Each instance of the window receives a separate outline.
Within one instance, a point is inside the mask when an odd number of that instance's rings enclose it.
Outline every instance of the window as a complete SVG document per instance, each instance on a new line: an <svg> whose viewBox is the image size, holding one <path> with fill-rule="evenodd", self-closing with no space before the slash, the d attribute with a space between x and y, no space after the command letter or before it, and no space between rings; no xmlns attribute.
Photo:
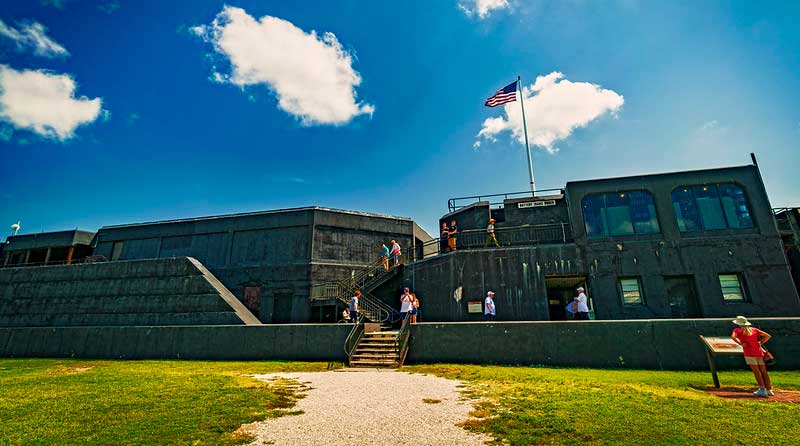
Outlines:
<svg viewBox="0 0 800 446"><path fill-rule="evenodd" d="M644 191L627 191L615 193L587 195L582 200L583 213L587 236L591 238L596 237L621 236L640 234L652 234L660 232L653 199L651 193Z"/></svg>
<svg viewBox="0 0 800 446"><path fill-rule="evenodd" d="M620 278L619 283L622 300L624 305L639 305L643 304L643 299L642 297L640 280L637 278Z"/></svg>
<svg viewBox="0 0 800 446"><path fill-rule="evenodd" d="M719 274L719 278L723 299L726 302L745 302L747 299L744 290L742 278L740 274Z"/></svg>
<svg viewBox="0 0 800 446"><path fill-rule="evenodd" d="M124 242L119 241L121 242L113 242L112 247L111 260L114 261L119 260L121 257Z"/></svg>
<svg viewBox="0 0 800 446"><path fill-rule="evenodd" d="M753 224L748 202L743 191L739 186L729 183L696 186L681 186L672 191L672 200L680 232L692 232L706 230L752 228Z"/></svg>

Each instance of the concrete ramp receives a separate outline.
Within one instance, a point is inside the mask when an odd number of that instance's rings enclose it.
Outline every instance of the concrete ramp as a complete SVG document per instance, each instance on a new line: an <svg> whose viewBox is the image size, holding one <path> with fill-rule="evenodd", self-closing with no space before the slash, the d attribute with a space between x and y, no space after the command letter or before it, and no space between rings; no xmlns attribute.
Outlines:
<svg viewBox="0 0 800 446"><path fill-rule="evenodd" d="M173 258L20 268L0 269L0 327L130 326L201 325L255 325L261 322L195 258Z"/></svg>

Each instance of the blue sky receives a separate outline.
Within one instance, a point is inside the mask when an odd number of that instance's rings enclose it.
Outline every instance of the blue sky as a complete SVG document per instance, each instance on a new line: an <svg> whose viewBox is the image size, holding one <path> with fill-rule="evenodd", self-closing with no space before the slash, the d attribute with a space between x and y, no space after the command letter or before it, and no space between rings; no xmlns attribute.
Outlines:
<svg viewBox="0 0 800 446"><path fill-rule="evenodd" d="M756 152L773 206L800 205L800 146L800 29L796 25L800 4L793 2L599 2L489 1L498 8L485 10L470 1L336 2L239 1L227 3L216 1L4 1L0 10L0 83L0 183L0 223L6 227L20 219L25 233L75 228L94 230L102 225L313 205L408 216L432 230L449 197L526 190L528 178L524 147L514 135L519 108L485 108L484 99L520 75L530 94L533 115L527 118L539 137L533 155L538 189L559 187L572 180L743 164ZM45 88L53 79L72 79L73 92ZM42 89L35 103L26 99L30 85Z"/></svg>

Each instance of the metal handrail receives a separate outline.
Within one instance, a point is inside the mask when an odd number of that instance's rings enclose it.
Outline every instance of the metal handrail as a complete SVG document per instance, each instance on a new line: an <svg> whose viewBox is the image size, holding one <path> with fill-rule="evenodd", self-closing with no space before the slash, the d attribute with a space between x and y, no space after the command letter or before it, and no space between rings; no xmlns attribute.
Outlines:
<svg viewBox="0 0 800 446"><path fill-rule="evenodd" d="M344 350L346 355L348 359L348 366L351 358L354 353L357 346L363 336L365 330L365 326L363 321L364 317L360 313L354 325L345 341L344 346Z"/></svg>
<svg viewBox="0 0 800 446"><path fill-rule="evenodd" d="M393 318L393 314L398 312L370 294L362 292L362 296L359 300L359 312L374 322L391 322ZM355 293L355 289L351 288L350 284L339 282L334 282L319 285L315 285L312 289L312 298L317 299L335 299L349 306L350 299Z"/></svg>
<svg viewBox="0 0 800 446"><path fill-rule="evenodd" d="M476 202L487 201L484 199L489 199L490 205L494 205L503 204L503 202L492 202L491 199L494 198L503 197L503 200L516 197L527 196L535 197L535 194L539 192L549 192L558 191L563 194L565 190L562 188L553 188L549 189L541 189L534 192L530 191L514 192L496 194L480 195L461 197L457 197L448 199L448 206L449 212L453 212ZM458 205L457 202L462 200L470 200L470 203L463 205Z"/></svg>
<svg viewBox="0 0 800 446"><path fill-rule="evenodd" d="M574 240L571 226L568 222L538 225L527 225L507 227L495 227L495 235L500 247L523 246L550 243L566 243ZM457 250L481 249L486 248L497 249L494 243L488 243L488 234L486 229L461 230L456 234ZM423 255L421 259L431 257L442 253L442 241L440 237L426 242L421 246L424 254L426 247L436 244L437 250ZM444 247L446 253L448 248Z"/></svg>
<svg viewBox="0 0 800 446"><path fill-rule="evenodd" d="M30 267L39 266L68 266L80 264L104 262L108 260L103 256L87 256L80 258L72 259L68 264L66 260L39 262L32 262L3 265L2 257L0 259L0 268Z"/></svg>
<svg viewBox="0 0 800 446"><path fill-rule="evenodd" d="M410 334L410 316L407 312L401 326L400 331L396 339L396 346L398 353L398 367L401 367L404 363L408 350L409 346Z"/></svg>

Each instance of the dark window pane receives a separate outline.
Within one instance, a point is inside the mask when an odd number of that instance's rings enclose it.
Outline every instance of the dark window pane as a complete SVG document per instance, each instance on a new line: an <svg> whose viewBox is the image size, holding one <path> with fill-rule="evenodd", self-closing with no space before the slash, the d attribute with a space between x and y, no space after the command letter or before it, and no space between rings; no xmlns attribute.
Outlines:
<svg viewBox="0 0 800 446"><path fill-rule="evenodd" d="M607 235L604 220L605 222L604 195L588 195L583 198L582 203L584 220L586 229L587 237L602 237Z"/></svg>
<svg viewBox="0 0 800 446"><path fill-rule="evenodd" d="M631 218L634 230L638 234L651 234L660 232L653 199L649 192L641 191L634 191L628 193L629 198Z"/></svg>
<svg viewBox="0 0 800 446"><path fill-rule="evenodd" d="M718 186L721 204L725 217L730 228L752 228L753 224L749 206L743 190L739 187L733 184L722 184Z"/></svg>
<svg viewBox="0 0 800 446"><path fill-rule="evenodd" d="M695 186L692 188L697 206L700 213L704 230L726 229L727 226L717 193L717 189L715 185L709 185L705 186Z"/></svg>
<svg viewBox="0 0 800 446"><path fill-rule="evenodd" d="M613 236L624 235L630 235L634 234L633 225L631 221L631 216L629 202L629 193L622 193L606 194L606 213L608 229L608 233Z"/></svg>
<svg viewBox="0 0 800 446"><path fill-rule="evenodd" d="M672 192L672 201L680 232L702 231L702 224L698 210L693 197L692 191L690 187L680 187Z"/></svg>

